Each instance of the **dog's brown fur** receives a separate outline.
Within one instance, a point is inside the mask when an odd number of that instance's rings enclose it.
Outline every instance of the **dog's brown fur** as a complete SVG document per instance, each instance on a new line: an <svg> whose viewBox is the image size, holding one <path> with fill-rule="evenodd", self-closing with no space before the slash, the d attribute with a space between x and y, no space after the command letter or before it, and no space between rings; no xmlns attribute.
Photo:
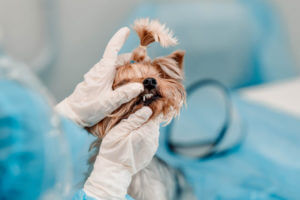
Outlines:
<svg viewBox="0 0 300 200"><path fill-rule="evenodd" d="M140 37L140 46L132 52L131 60L135 62L133 64L129 61L121 66L118 65L113 85L113 90L125 84L135 82L142 83L147 78L154 78L157 82L157 88L149 91L146 88L143 93L129 102L122 105L109 116L105 118L97 124L92 127L88 128L88 131L99 137L100 139L122 120L127 118L131 114L135 112L143 106L146 105L152 109L153 113L149 120L163 114L164 121L168 122L179 113L180 109L185 101L186 95L184 87L182 84L183 76L183 60L185 52L183 51L176 51L169 55L151 60L147 55L146 46L155 41L159 42L163 46L175 45L177 41L172 35L172 33L157 21L150 21L147 19L136 20L134 28ZM153 98L146 102L143 101L143 96L146 94L153 94ZM99 140L90 147L99 147L101 142ZM90 162L94 161L95 157L92 157Z"/></svg>

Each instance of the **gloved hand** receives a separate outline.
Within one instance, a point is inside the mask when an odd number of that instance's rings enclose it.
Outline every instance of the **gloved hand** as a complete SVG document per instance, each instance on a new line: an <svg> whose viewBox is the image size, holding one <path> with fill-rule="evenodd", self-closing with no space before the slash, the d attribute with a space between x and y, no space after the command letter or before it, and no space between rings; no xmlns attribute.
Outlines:
<svg viewBox="0 0 300 200"><path fill-rule="evenodd" d="M123 120L116 126L110 130L103 140L100 147L99 153L94 164L94 169L84 185L84 190L87 195L102 200L115 200L124 199L133 174L134 174L148 165L152 159L158 147L159 129L159 117L146 123L153 111L148 107L143 107L134 114L130 115L128 119Z"/></svg>
<svg viewBox="0 0 300 200"><path fill-rule="evenodd" d="M92 126L114 111L117 108L124 103L139 95L144 89L142 83L130 83L116 89L117 90L112 90L112 85L114 80L116 69L116 64L120 64L125 58L128 59L131 55L125 54L118 57L118 53L128 36L130 31L127 27L124 27L119 30L111 39L108 44L103 55L103 58L92 68L84 76L84 81L78 84L73 93L56 106L56 110L60 113L83 127L88 127Z"/></svg>

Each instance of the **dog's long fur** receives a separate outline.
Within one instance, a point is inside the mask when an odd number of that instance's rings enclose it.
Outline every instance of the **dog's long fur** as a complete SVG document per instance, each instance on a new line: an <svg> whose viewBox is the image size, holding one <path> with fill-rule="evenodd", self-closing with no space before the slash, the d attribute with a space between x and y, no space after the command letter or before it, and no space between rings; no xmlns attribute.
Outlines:
<svg viewBox="0 0 300 200"><path fill-rule="evenodd" d="M147 46L153 42L159 42L164 47L172 46L177 44L177 39L173 37L173 33L167 28L156 20L151 21L148 19L135 20L134 29L140 38L140 46L135 49L132 53L131 60L117 67L116 74L113 85L113 90L125 84L135 82L143 83L146 78L154 78L157 82L157 87L151 90L145 89L143 93L129 102L122 105L109 116L105 118L93 127L87 128L92 134L96 135L99 139L92 144L91 148L97 148L98 150L101 143L101 138L123 119L125 119L143 106L148 106L152 109L153 113L150 120L162 114L165 122L170 122L179 112L185 100L186 96L185 90L182 84L183 76L183 65L184 51L176 51L167 56L156 58L152 61L147 54ZM134 176L131 184L128 193L138 200L157 199L161 200L166 199L174 199L174 180L175 171L155 158L149 166ZM93 156L89 161L92 165L96 156Z"/></svg>

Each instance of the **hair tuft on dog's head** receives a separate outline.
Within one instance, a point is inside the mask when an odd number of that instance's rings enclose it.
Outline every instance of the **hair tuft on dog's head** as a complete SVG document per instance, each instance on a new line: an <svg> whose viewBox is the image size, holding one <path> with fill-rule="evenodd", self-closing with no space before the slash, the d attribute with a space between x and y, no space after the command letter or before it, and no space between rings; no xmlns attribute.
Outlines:
<svg viewBox="0 0 300 200"><path fill-rule="evenodd" d="M173 36L173 32L163 24L162 24L157 20L149 20L149 18L144 18L146 19L139 19L134 22L134 24L133 28L137 33L140 39L140 45L143 46L147 46L151 43L157 41L155 42L159 42L162 47L174 46L178 43L177 39Z"/></svg>

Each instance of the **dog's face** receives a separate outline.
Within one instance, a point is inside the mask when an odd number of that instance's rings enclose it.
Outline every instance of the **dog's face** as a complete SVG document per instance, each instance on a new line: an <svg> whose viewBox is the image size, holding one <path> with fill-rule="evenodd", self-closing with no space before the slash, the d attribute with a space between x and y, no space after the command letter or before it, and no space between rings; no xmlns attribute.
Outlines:
<svg viewBox="0 0 300 200"><path fill-rule="evenodd" d="M140 95L129 102L122 105L109 116L105 118L93 127L88 130L99 137L102 137L113 127L123 119L127 118L130 114L135 112L143 106L148 106L152 109L153 113L150 119L156 117L160 114L163 114L164 121L169 121L178 114L181 107L185 101L186 96L184 86L182 85L183 73L183 60L185 51L176 51L168 56L157 58L152 61L146 58L142 61L131 63L129 62L117 67L115 78L113 85L114 90L128 83L138 82L144 84L144 90Z"/></svg>

